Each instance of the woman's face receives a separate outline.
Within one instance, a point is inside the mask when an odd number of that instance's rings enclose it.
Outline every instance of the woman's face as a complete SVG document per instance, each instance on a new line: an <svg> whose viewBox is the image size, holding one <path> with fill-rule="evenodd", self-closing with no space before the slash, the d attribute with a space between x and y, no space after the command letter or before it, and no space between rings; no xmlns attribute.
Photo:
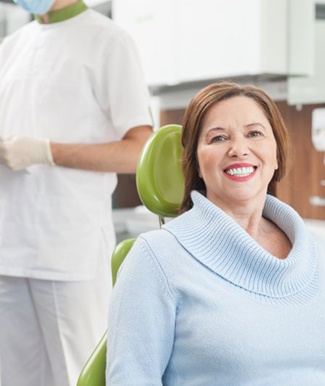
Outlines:
<svg viewBox="0 0 325 386"><path fill-rule="evenodd" d="M205 181L207 198L220 207L230 207L234 205L240 205L256 198L260 198L263 202L266 194L268 185L275 171L278 167L277 160L277 147L272 128L262 109L253 99L243 96L238 96L218 102L209 109L203 121L202 128L198 141L197 154L200 177Z"/></svg>

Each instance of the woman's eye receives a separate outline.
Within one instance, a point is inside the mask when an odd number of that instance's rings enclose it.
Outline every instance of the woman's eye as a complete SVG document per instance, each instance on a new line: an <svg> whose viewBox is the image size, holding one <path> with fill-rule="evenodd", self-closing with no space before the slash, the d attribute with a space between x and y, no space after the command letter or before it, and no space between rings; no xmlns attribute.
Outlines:
<svg viewBox="0 0 325 386"><path fill-rule="evenodd" d="M258 137L264 136L262 135L264 134L260 131L256 130L249 132L248 136L253 138Z"/></svg>
<svg viewBox="0 0 325 386"><path fill-rule="evenodd" d="M216 136L215 136L211 138L211 142L221 142L226 140L227 138L226 136L222 135L218 135Z"/></svg>

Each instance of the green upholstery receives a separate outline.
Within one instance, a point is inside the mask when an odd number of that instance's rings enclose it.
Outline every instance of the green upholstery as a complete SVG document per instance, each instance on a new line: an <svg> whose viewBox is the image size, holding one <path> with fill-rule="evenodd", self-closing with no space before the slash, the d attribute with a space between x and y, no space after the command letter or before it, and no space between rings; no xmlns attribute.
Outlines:
<svg viewBox="0 0 325 386"><path fill-rule="evenodd" d="M136 181L138 193L143 205L147 207L150 211L162 217L173 217L177 216L180 203L182 199L184 190L184 184L180 162L182 154L181 141L181 125L166 125L154 133L149 139L145 145L139 159L136 174Z"/></svg>
<svg viewBox="0 0 325 386"><path fill-rule="evenodd" d="M156 214L161 218L168 217L176 217L178 213L178 209L183 196L184 186L180 162L182 152L180 139L181 133L181 125L167 125L154 132L145 145L140 156L137 168L136 177L137 190L142 203L152 212ZM83 369L78 379L77 386L105 386L106 351L107 353L106 343L107 333L105 333L88 360ZM111 261L112 279L114 286L116 279L118 270L124 259L134 243L135 238L124 240L118 244L113 252Z"/></svg>
<svg viewBox="0 0 325 386"><path fill-rule="evenodd" d="M77 386L106 386L105 377L106 356L107 348L106 342L107 338L107 331L105 333L87 361L78 379Z"/></svg>
<svg viewBox="0 0 325 386"><path fill-rule="evenodd" d="M117 245L113 252L111 259L112 282L114 286L116 281L117 275L118 270L124 259L131 248L136 239L135 238L131 238L122 241Z"/></svg>

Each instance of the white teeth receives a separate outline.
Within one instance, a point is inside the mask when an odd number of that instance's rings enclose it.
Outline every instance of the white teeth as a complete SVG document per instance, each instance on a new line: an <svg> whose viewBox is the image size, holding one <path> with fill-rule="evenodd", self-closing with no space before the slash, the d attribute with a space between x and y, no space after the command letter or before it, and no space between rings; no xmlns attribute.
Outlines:
<svg viewBox="0 0 325 386"><path fill-rule="evenodd" d="M254 168L252 167L243 167L241 168L235 168L226 170L226 173L233 176L244 177L249 175L253 173L254 172Z"/></svg>

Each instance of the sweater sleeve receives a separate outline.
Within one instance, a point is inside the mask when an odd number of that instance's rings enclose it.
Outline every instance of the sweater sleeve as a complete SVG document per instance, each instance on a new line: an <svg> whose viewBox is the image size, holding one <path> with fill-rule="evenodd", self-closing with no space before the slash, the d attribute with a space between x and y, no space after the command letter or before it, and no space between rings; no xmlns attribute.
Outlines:
<svg viewBox="0 0 325 386"><path fill-rule="evenodd" d="M155 386L162 385L162 378L171 354L174 338L174 332L176 313L176 303L165 276L160 266L145 240L139 237L120 269L117 281L113 291L109 312L106 379L107 385L122 386Z"/></svg>

